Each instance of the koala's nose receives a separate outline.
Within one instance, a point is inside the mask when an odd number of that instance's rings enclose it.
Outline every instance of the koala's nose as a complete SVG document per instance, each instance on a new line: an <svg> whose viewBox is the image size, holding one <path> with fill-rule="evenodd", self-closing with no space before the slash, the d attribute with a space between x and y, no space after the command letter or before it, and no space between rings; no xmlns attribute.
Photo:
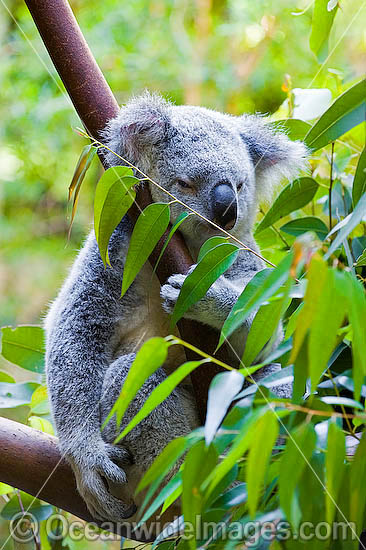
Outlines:
<svg viewBox="0 0 366 550"><path fill-rule="evenodd" d="M224 229L229 230L233 228L236 222L237 216L237 201L234 189L229 183L222 183L213 188L213 211L214 221Z"/></svg>

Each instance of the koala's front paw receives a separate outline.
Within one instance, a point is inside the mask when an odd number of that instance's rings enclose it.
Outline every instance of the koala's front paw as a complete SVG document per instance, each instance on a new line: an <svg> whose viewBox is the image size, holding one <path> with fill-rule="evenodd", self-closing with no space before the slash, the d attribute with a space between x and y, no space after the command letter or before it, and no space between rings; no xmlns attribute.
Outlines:
<svg viewBox="0 0 366 550"><path fill-rule="evenodd" d="M167 313L171 314L178 298L179 293L187 276L182 274L177 274L169 277L167 283L161 287L161 292L162 304L164 309Z"/></svg>
<svg viewBox="0 0 366 550"><path fill-rule="evenodd" d="M131 517L136 511L136 507L131 497L123 501L112 495L108 489L112 485L121 485L127 483L127 476L122 466L133 463L127 450L122 447L108 444L104 444L102 448L97 450L90 448L80 448L77 453L68 454L66 457L73 469L75 476L78 490L93 517L102 521L108 520L116 522Z"/></svg>

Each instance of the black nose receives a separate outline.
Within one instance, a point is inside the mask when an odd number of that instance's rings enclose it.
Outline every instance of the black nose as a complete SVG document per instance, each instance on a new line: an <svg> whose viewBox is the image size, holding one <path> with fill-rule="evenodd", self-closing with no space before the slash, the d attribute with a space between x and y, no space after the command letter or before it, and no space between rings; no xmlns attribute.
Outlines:
<svg viewBox="0 0 366 550"><path fill-rule="evenodd" d="M214 221L223 228L227 230L231 229L234 227L237 217L237 199L233 187L227 183L223 183L216 186L213 190L213 211Z"/></svg>

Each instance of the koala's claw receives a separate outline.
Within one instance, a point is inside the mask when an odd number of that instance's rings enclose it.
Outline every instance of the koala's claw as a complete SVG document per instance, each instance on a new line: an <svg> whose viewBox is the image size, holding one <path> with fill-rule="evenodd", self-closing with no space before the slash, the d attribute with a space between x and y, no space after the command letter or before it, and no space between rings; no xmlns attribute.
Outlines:
<svg viewBox="0 0 366 550"><path fill-rule="evenodd" d="M118 445L106 444L106 448L109 458L118 465L124 466L128 465L132 465L134 462L133 458L129 450L125 448Z"/></svg>

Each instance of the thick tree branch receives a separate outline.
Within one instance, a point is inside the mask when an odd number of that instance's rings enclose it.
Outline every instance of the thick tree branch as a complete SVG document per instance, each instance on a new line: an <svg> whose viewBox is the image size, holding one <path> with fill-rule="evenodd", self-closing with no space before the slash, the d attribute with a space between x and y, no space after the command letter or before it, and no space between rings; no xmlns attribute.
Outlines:
<svg viewBox="0 0 366 550"><path fill-rule="evenodd" d="M93 136L99 138L99 132L118 111L118 105L82 34L69 5L66 0L25 0L57 71L64 84L78 114L89 133ZM69 466L61 459L56 439L20 424L0 418L0 480L27 492L87 520L93 520L76 490L74 476ZM157 274L161 283L165 282L169 275L176 273L186 273L193 262L180 234L176 233L166 251L164 257L157 270ZM182 320L179 324L179 330L183 339L212 354L217 344L218 336L214 330L191 321ZM205 415L208 387L213 377L218 371L216 365L206 365L192 374L193 385L196 393L197 405L202 421ZM140 206L146 206L150 201L149 192L145 189L139 191L138 200ZM155 266L163 240L156 248L150 259L151 263ZM132 219L136 220L136 208L128 212ZM188 350L189 359L197 358ZM227 361L226 356L221 355L222 360Z"/></svg>
<svg viewBox="0 0 366 550"><path fill-rule="evenodd" d="M95 137L111 118L118 113L118 105L84 38L67 0L25 0L51 58L59 75L62 80L80 118L90 134ZM161 283L165 283L169 275L177 273L186 273L193 262L180 234L175 233L156 272ZM182 338L210 354L214 352L219 337L215 330L192 321L182 320L178 326ZM208 388L213 377L219 369L211 364L198 369L191 375L196 396L198 410L202 421L204 421L206 409ZM139 190L137 200L140 206L145 206L151 201L147 188ZM163 243L163 239L151 256L150 261L154 266ZM228 358L224 347L219 351L220 359L227 362ZM135 222L137 214L136 207L128 213ZM187 357L192 360L197 358L188 350Z"/></svg>
<svg viewBox="0 0 366 550"><path fill-rule="evenodd" d="M61 457L57 442L57 438L16 422L0 417L0 477L1 481L26 492L31 495L71 513L78 517L91 522L98 523L89 513L83 500L77 492L74 475L70 467ZM123 536L125 535L120 526L115 526L113 530Z"/></svg>

